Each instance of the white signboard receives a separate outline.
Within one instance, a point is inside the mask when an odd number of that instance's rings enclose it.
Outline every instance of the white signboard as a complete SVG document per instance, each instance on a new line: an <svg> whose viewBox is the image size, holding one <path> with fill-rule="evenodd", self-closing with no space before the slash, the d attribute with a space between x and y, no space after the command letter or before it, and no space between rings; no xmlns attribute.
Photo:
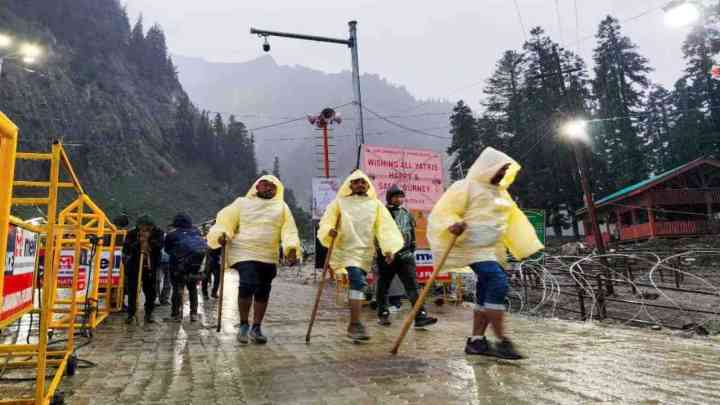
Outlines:
<svg viewBox="0 0 720 405"><path fill-rule="evenodd" d="M312 214L314 220L320 220L327 206L334 200L341 183L337 178L313 178L312 181L313 196L312 207Z"/></svg>

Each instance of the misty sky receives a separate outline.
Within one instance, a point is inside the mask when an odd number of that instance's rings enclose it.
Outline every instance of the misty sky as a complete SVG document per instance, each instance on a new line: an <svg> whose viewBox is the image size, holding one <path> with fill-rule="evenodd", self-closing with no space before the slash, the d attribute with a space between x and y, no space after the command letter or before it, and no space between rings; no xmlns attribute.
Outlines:
<svg viewBox="0 0 720 405"><path fill-rule="evenodd" d="M320 0L268 0L260 1L226 0L125 0L132 20L142 12L146 28L153 22L161 23L167 35L171 53L200 57L217 62L240 62L262 56L261 40L249 34L249 27L347 38L347 20L358 20L360 64L362 73L377 73L396 84L403 85L418 98L443 98L453 101L462 98L474 105L479 102L483 82L491 73L497 60L505 49L519 49L523 42L523 32L512 0L389 1L377 0L332 1ZM655 69L653 80L670 87L685 67L680 48L688 29L672 29L664 26L661 8L668 0L517 0L526 30L539 24L565 47L577 51L590 64L594 44L593 36L601 19L609 13L623 21L654 10L623 24L624 32L636 43ZM279 64L306 66L329 72L350 70L349 50L343 46L277 38L269 40L272 46L271 54ZM576 30L575 1L578 7L579 29ZM560 22L556 13L556 1L560 9Z"/></svg>

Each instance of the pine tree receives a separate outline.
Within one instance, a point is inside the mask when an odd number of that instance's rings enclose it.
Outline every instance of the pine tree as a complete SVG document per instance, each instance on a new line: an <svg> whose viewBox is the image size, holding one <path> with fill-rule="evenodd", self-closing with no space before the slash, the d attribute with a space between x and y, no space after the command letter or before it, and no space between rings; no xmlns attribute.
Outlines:
<svg viewBox="0 0 720 405"><path fill-rule="evenodd" d="M175 70L169 58L168 53L165 35L163 30L158 24L154 24L148 31L145 38L146 50L146 59L145 61L146 71L151 79L160 81L166 84L170 79L174 78Z"/></svg>
<svg viewBox="0 0 720 405"><path fill-rule="evenodd" d="M670 169L672 165L671 159L669 155L670 149L671 128L673 124L672 119L672 112L670 107L672 102L672 95L668 90L658 84L651 88L646 103L646 111L643 117L642 124L644 128L647 142L645 149L647 153L648 167L651 172L656 174Z"/></svg>
<svg viewBox="0 0 720 405"><path fill-rule="evenodd" d="M176 111L175 124L177 141L180 145L182 150L190 157L202 157L197 154L199 147L199 145L196 140L195 132L196 130L196 125L195 121L197 113L188 96L183 94L179 98Z"/></svg>
<svg viewBox="0 0 720 405"><path fill-rule="evenodd" d="M146 48L142 14L141 14L133 27L130 35L129 46L129 57L136 65L142 68L145 57L147 53Z"/></svg>
<svg viewBox="0 0 720 405"><path fill-rule="evenodd" d="M452 179L456 180L464 178L468 170L479 154L478 135L476 121L470 108L461 99L454 108L450 119L452 139L451 145L446 152L450 155L456 154L450 170Z"/></svg>
<svg viewBox="0 0 720 405"><path fill-rule="evenodd" d="M621 187L638 181L646 177L648 173L645 145L639 123L632 117L644 109L643 100L644 92L650 84L647 74L653 70L648 66L648 60L637 52L637 47L628 37L623 35L618 20L608 15L600 24L597 35L598 44L594 51L595 75L593 82L594 95L597 102L597 115L602 121L604 147L606 152L605 158L616 187Z"/></svg>

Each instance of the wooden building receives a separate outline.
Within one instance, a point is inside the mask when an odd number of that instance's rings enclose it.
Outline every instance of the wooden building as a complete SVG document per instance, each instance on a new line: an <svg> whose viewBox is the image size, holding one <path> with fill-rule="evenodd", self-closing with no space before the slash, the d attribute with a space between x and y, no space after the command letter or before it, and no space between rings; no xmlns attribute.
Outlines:
<svg viewBox="0 0 720 405"><path fill-rule="evenodd" d="M595 202L600 230L605 241L614 241L618 242L642 240L658 237L679 237L703 235L720 232L720 161L707 158L701 158L622 189ZM595 245L587 209L583 208L577 212L587 231L586 242L591 245Z"/></svg>

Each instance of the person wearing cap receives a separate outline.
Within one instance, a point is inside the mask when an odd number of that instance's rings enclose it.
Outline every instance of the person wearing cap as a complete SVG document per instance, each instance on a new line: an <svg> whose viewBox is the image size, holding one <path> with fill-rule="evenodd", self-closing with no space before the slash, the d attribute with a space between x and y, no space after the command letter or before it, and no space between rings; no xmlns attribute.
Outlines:
<svg viewBox="0 0 720 405"><path fill-rule="evenodd" d="M137 309L137 292L138 274L141 255L145 255L146 259L143 263L141 286L145 300L145 323L155 323L152 314L154 309L156 296L156 270L160 264L164 238L164 232L157 227L148 215L144 215L138 218L136 227L128 232L123 245L123 254L126 258L125 271L127 275L128 299L128 314L127 323L132 323L136 315Z"/></svg>
<svg viewBox="0 0 720 405"><path fill-rule="evenodd" d="M386 207L395 221L404 239L404 244L402 248L395 256L395 260L389 264L383 259L378 260L377 300L378 308L378 323L383 326L391 326L390 315L387 304L387 294L393 280L396 275L403 285L407 297L414 306L418 298L418 288L416 277L415 251L416 247L415 228L415 221L410 212L404 206L405 193L396 185L392 185L386 192ZM414 324L417 329L437 323L437 319L428 316L423 305L416 315ZM383 257L379 253L377 257Z"/></svg>

